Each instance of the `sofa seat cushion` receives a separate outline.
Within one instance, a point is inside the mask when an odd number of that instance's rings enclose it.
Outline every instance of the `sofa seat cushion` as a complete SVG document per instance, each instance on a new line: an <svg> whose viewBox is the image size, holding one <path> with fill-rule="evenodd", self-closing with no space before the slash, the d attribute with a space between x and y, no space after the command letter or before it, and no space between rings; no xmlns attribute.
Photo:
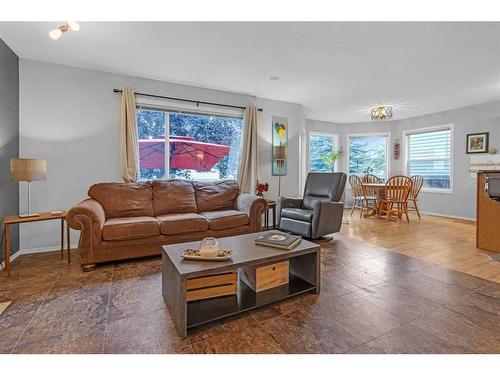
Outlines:
<svg viewBox="0 0 500 375"><path fill-rule="evenodd" d="M310 222L312 221L313 211L311 210L295 208L283 208L281 211L281 216L283 217L301 221Z"/></svg>
<svg viewBox="0 0 500 375"><path fill-rule="evenodd" d="M223 210L217 211L204 212L200 214L208 219L208 223L209 229L214 230L220 230L232 228L249 224L249 218L247 214L243 212L239 211L231 210Z"/></svg>
<svg viewBox="0 0 500 375"><path fill-rule="evenodd" d="M160 230L162 234L176 234L197 232L204 231L208 230L208 223L207 219L203 216L199 214L193 213L179 213L175 214L167 214L158 216L157 218L160 223Z"/></svg>
<svg viewBox="0 0 500 375"><path fill-rule="evenodd" d="M125 240L139 238L144 238L156 236L160 234L160 226L158 220L154 217L141 216L137 217L132 217L112 218L107 220L104 224L102 234L104 240L111 240L115 241L120 240Z"/></svg>

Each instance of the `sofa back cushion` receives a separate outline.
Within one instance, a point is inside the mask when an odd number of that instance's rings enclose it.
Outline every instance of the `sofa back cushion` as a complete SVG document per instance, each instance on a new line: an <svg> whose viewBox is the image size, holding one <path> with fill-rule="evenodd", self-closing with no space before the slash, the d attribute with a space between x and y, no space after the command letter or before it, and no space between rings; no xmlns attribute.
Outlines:
<svg viewBox="0 0 500 375"><path fill-rule="evenodd" d="M234 203L239 193L239 186L236 181L226 180L228 181L208 182L192 182L195 189L197 206L198 212L205 212L219 210L229 210L234 207Z"/></svg>
<svg viewBox="0 0 500 375"><path fill-rule="evenodd" d="M89 188L88 195L99 202L103 207L107 218L129 217L140 216L154 216L153 203L153 190L150 183L98 183Z"/></svg>
<svg viewBox="0 0 500 375"><path fill-rule="evenodd" d="M153 203L155 215L156 216L175 213L193 213L197 212L197 208L194 188L192 181L180 180L167 180L163 181L155 181L152 183L153 189Z"/></svg>

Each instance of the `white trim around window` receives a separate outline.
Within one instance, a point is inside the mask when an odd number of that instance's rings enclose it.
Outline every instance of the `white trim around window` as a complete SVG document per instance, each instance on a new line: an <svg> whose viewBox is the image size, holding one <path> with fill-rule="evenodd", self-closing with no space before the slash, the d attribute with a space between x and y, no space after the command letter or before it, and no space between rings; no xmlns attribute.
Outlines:
<svg viewBox="0 0 500 375"><path fill-rule="evenodd" d="M339 135L336 133L317 131L309 131L307 134L307 155L306 166L307 172L308 174L311 170L311 153L310 140L311 136L322 136L329 137L333 138L333 149L335 152L339 151ZM338 159L335 163L335 171L339 171L340 165Z"/></svg>
<svg viewBox="0 0 500 375"><path fill-rule="evenodd" d="M391 169L391 151L392 147L391 138L391 132L379 132L377 133L351 133L346 135L347 162L346 169L347 178L349 179L350 175L350 167L349 169L350 161L350 138L359 137L387 137L386 152L386 181L390 177Z"/></svg>
<svg viewBox="0 0 500 375"><path fill-rule="evenodd" d="M432 188L425 188L424 186L420 192L431 193L452 194L454 185L454 124L450 124L406 130L402 132L403 143L402 141L402 152L403 158L402 167L404 175L408 175L408 166L409 158L408 151L409 153L408 137L409 135L423 133L431 132L443 130L450 130L450 189Z"/></svg>

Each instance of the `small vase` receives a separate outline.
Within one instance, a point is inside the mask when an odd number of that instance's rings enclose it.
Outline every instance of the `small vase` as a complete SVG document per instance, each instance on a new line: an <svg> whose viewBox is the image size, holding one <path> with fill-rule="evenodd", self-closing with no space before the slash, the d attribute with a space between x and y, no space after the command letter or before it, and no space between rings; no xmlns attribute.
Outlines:
<svg viewBox="0 0 500 375"><path fill-rule="evenodd" d="M256 195L260 197L263 197L263 195L264 197L263 192L258 191Z"/></svg>

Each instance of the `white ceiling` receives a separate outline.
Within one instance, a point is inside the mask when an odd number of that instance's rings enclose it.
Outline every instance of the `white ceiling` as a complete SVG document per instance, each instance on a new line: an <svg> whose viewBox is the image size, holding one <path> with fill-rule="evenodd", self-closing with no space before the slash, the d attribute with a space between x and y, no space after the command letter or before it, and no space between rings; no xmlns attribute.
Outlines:
<svg viewBox="0 0 500 375"><path fill-rule="evenodd" d="M369 107L379 104L394 104L395 119L406 118L500 99L500 23L365 22L297 23L199 23L147 22L140 23L122 22L81 22L81 31L65 34L57 41L50 40L47 33L61 22L0 22L0 36L20 57L62 64L251 94L257 96L304 104L307 118L337 122L356 122L369 121ZM281 76L279 81L268 80L270 76Z"/></svg>

